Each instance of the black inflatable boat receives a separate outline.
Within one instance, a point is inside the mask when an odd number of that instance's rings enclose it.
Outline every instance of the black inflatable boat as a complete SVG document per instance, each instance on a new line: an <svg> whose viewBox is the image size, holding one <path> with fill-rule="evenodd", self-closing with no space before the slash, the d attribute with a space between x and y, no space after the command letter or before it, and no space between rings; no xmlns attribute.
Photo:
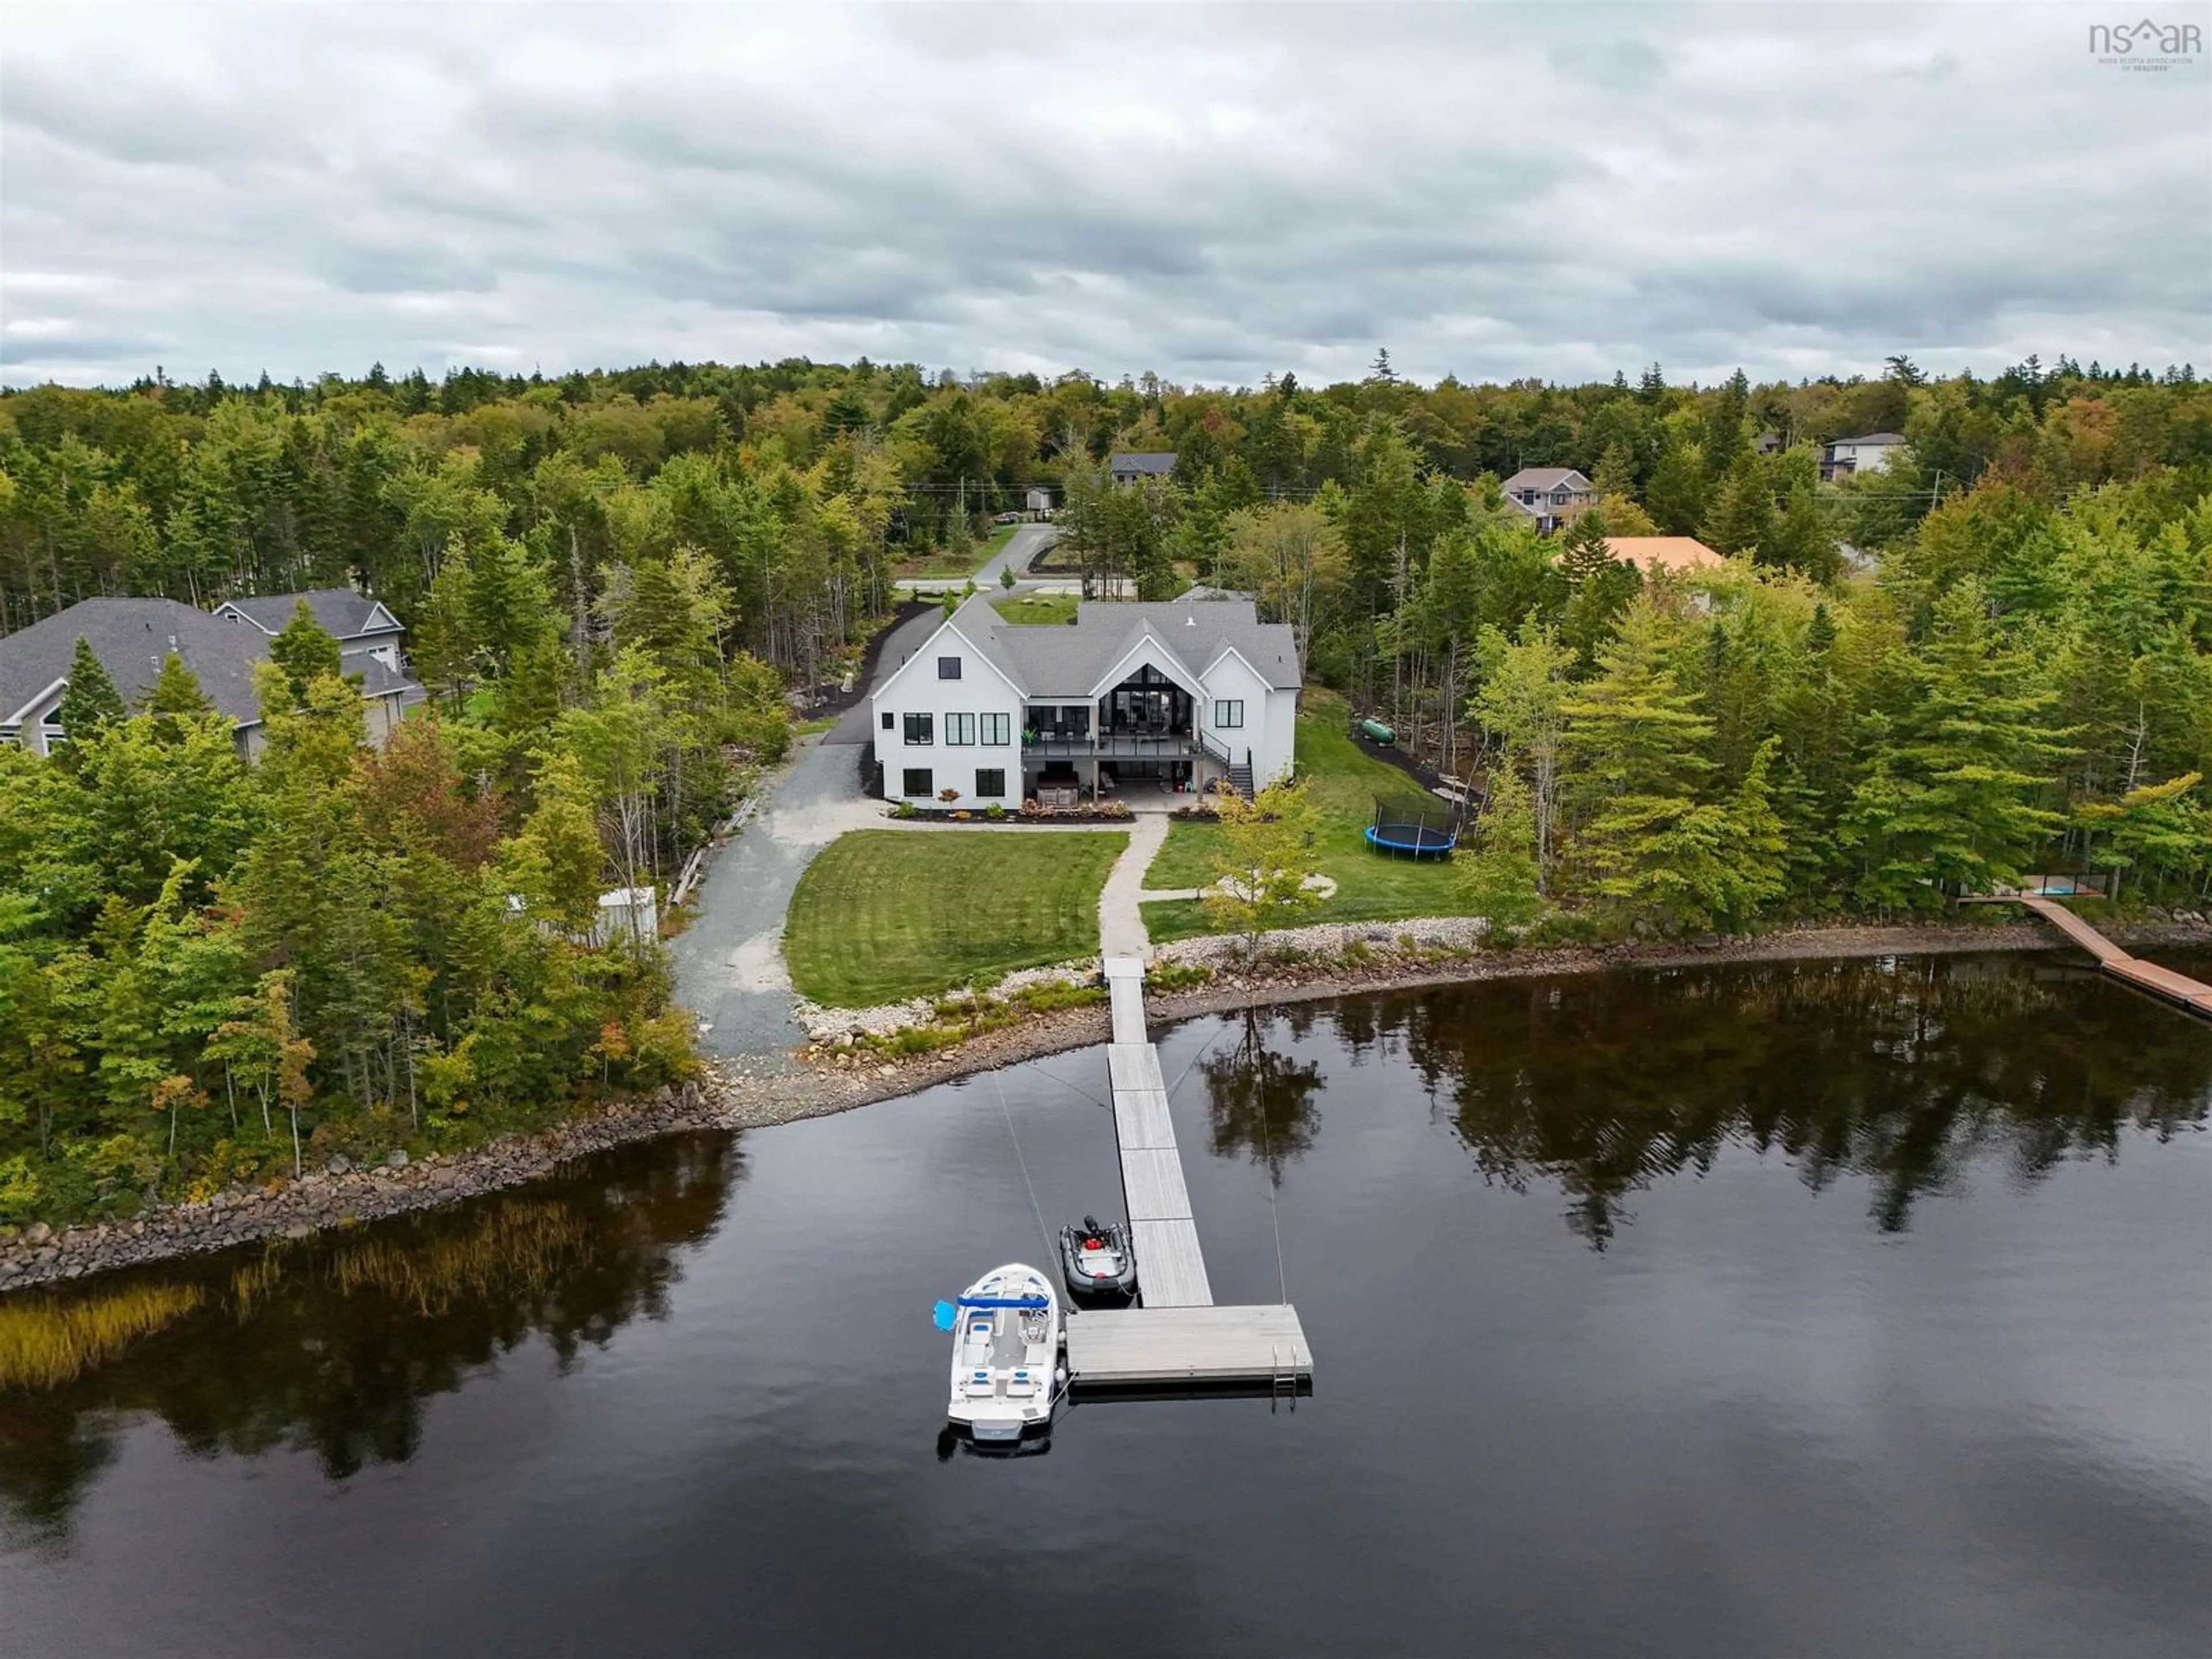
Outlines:
<svg viewBox="0 0 2212 1659"><path fill-rule="evenodd" d="M1137 1283L1136 1263L1127 1230L1119 1223L1101 1224L1094 1217L1085 1216L1082 1227L1063 1227L1060 1237L1064 1281L1072 1295L1124 1299L1134 1293Z"/></svg>

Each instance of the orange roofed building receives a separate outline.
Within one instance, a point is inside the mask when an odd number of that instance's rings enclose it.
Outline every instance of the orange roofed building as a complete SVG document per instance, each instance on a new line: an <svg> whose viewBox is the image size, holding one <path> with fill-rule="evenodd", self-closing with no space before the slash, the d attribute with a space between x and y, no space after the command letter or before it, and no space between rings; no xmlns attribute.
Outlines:
<svg viewBox="0 0 2212 1659"><path fill-rule="evenodd" d="M1724 562L1721 555L1696 539L1686 536L1608 536L1606 545L1614 557L1633 565L1647 577L1656 568L1663 568L1680 574L1699 568L1719 568Z"/></svg>

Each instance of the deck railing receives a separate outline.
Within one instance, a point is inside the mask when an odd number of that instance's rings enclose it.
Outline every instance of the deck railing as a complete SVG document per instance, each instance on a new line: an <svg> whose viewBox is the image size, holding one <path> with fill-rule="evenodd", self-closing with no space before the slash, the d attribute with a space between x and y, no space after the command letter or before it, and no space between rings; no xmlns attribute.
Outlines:
<svg viewBox="0 0 2212 1659"><path fill-rule="evenodd" d="M1227 762L1227 752L1200 733L1139 734L1109 732L1073 737L1046 732L1024 738L1022 747L1026 753L1047 758L1166 759L1187 758L1204 751Z"/></svg>

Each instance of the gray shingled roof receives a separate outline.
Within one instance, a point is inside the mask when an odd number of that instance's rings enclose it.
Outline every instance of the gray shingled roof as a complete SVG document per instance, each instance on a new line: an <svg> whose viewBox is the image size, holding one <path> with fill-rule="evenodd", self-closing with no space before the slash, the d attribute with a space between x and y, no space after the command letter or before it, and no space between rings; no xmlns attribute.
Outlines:
<svg viewBox="0 0 2212 1659"><path fill-rule="evenodd" d="M1869 445L1901 446L1907 441L1904 434L1890 432L1880 432L1855 436L1839 437L1832 441L1834 445Z"/></svg>
<svg viewBox="0 0 2212 1659"><path fill-rule="evenodd" d="M1010 623L981 595L963 605L955 617L962 633L1030 698L1087 698L1102 678L1147 634L1158 640L1195 679L1229 647L1233 647L1273 689L1295 690L1301 685L1293 630L1286 624L1261 623L1251 601L1237 599L1182 600L1154 603L1082 602L1074 624Z"/></svg>
<svg viewBox="0 0 2212 1659"><path fill-rule="evenodd" d="M1522 468L1504 482L1502 487L1507 493L1523 489L1534 489L1542 492L1548 492L1556 489L1563 483L1577 481L1572 487L1585 489L1590 488L1589 481L1576 469L1558 467Z"/></svg>
<svg viewBox="0 0 2212 1659"><path fill-rule="evenodd" d="M252 684L253 665L268 656L268 637L258 631L171 599L130 598L89 599L0 640L0 719L7 718L68 672L77 637L84 637L127 702L135 701L153 686L167 653L174 649L195 676L210 703L237 721L259 719Z"/></svg>
<svg viewBox="0 0 2212 1659"><path fill-rule="evenodd" d="M1172 472L1176 460L1176 452L1117 452L1109 455L1109 471L1113 474L1134 473L1151 476L1164 476Z"/></svg>
<svg viewBox="0 0 2212 1659"><path fill-rule="evenodd" d="M380 602L349 589L336 588L234 599L228 604L271 635L290 623L299 601L305 599L319 626L342 641L362 635ZM390 632L389 629L379 628L378 633Z"/></svg>
<svg viewBox="0 0 2212 1659"><path fill-rule="evenodd" d="M182 658L213 707L235 721L252 724L261 718L252 684L255 665L268 659L270 637L254 628L170 599L132 598L88 599L0 640L0 720L4 720L68 673L77 637L84 637L127 702L136 702L154 684L166 656L173 650ZM343 657L344 672L362 675L364 697L416 691L411 678L362 653Z"/></svg>

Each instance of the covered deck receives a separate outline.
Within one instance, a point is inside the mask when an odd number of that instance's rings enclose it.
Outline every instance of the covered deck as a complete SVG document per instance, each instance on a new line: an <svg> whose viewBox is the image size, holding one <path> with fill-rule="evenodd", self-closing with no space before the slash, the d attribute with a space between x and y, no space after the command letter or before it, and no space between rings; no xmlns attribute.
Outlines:
<svg viewBox="0 0 2212 1659"><path fill-rule="evenodd" d="M1127 793L1133 799L1198 793L1211 777L1226 776L1235 762L1230 750L1200 727L1194 694L1148 663L1095 699L1031 703L1025 708L1022 745L1024 793L1047 799L1046 792L1074 792L1083 801L1094 802Z"/></svg>

